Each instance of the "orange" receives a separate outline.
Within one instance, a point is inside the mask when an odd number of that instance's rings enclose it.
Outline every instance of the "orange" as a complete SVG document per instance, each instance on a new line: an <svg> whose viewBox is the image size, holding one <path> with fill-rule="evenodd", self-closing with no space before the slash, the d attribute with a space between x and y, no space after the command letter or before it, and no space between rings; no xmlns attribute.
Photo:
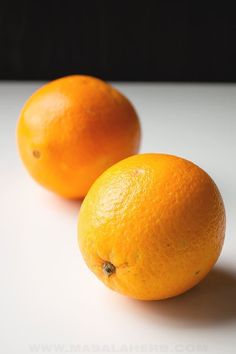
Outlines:
<svg viewBox="0 0 236 354"><path fill-rule="evenodd" d="M89 268L110 288L125 295L142 300L157 300L175 296L184 292L193 287L203 279L215 263L221 251L224 239L225 227L225 213L222 199L216 185L206 172L194 164L184 159L174 156L162 154L143 154L130 157L114 165L102 174L92 186L83 202L80 213L78 227L80 249Z"/></svg>
<svg viewBox="0 0 236 354"><path fill-rule="evenodd" d="M17 129L17 138L20 155L27 169L34 179L48 189L68 198L79 198L84 196L95 179L106 169L116 162L138 152L140 137L140 127L137 115L132 105L127 98L111 86L101 80L87 76L74 75L58 79L47 84L34 93L26 103L21 112Z"/></svg>

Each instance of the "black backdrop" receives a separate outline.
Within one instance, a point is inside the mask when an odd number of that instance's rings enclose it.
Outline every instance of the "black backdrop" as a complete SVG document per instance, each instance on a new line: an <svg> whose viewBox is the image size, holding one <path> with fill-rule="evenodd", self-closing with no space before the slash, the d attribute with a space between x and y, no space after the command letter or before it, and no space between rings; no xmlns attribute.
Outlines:
<svg viewBox="0 0 236 354"><path fill-rule="evenodd" d="M41 1L25 0L15 1L0 1L0 79L39 79L46 80L73 73L80 73L93 75L109 80L177 81L236 81L236 15L231 2L181 0L133 1L96 0L92 1Z"/></svg>

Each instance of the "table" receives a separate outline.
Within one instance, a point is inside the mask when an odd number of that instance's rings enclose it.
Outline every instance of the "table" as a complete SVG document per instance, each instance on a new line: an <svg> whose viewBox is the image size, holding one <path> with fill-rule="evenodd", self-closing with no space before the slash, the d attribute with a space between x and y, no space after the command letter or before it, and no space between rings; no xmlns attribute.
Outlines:
<svg viewBox="0 0 236 354"><path fill-rule="evenodd" d="M208 172L216 182L224 198L227 214L227 228L225 245L219 261L207 278L196 288L181 296L168 300L156 302L145 302L129 299L106 288L87 268L78 249L76 231L79 202L63 200L38 186L27 174L17 155L15 139L15 128L20 109L27 97L42 84L38 82L1 82L0 87L0 144L1 148L0 259L0 334L1 352L5 354L48 353L108 352L183 353L235 353L236 339L236 203L236 85L128 83L113 84L128 96L136 107L141 119L143 133L141 152L162 152L174 154L190 159Z"/></svg>

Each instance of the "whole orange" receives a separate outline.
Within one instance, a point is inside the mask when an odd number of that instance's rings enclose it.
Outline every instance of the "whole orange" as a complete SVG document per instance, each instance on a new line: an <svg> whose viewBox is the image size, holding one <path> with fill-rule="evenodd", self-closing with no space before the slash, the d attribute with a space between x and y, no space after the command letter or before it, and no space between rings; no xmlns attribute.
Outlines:
<svg viewBox="0 0 236 354"><path fill-rule="evenodd" d="M21 157L26 167L33 178L45 187L65 197L72 198L79 198L85 196L89 188L96 178L106 169L116 162L137 152L140 140L140 127L137 115L132 105L128 99L110 85L98 79L87 76L74 75L55 80L42 87L31 96L23 108L18 122L17 133L18 145Z"/></svg>
<svg viewBox="0 0 236 354"><path fill-rule="evenodd" d="M221 251L224 239L225 227L225 213L222 198L215 184L208 174L194 164L186 160L175 156L160 154L144 154L132 156L114 165L102 174L93 185L85 198L80 211L78 228L80 249L89 268L109 287L114 290L131 297L144 300L158 300L178 295L195 286L210 270L216 261Z"/></svg>

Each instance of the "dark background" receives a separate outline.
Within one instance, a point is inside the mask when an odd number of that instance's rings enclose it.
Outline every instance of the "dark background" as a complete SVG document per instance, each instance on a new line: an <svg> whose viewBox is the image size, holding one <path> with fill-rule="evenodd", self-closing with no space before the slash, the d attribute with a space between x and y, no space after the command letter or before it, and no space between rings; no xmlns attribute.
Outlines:
<svg viewBox="0 0 236 354"><path fill-rule="evenodd" d="M160 1L115 1L111 0L89 1L45 1L20 1L0 1L0 79L34 79L47 80L73 73L90 74L109 80L172 81L202 81L206 82L225 81L231 82L236 81L236 17L233 2L164 0Z"/></svg>

